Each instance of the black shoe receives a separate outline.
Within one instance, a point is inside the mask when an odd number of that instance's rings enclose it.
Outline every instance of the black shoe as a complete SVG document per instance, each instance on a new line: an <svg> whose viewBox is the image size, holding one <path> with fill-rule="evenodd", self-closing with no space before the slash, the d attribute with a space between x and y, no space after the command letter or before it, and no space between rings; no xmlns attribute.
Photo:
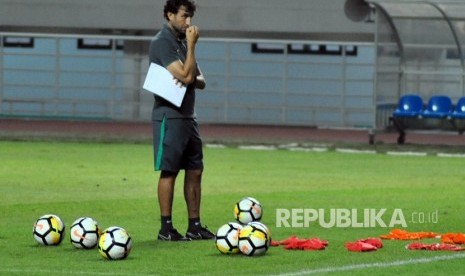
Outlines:
<svg viewBox="0 0 465 276"><path fill-rule="evenodd" d="M164 232L163 233L160 229L158 236L158 240L167 241L190 241L191 239L187 237L182 236L176 229L171 229L171 230Z"/></svg>
<svg viewBox="0 0 465 276"><path fill-rule="evenodd" d="M186 237L191 239L192 240L210 240L215 239L215 234L214 234L205 227L199 227L198 229L194 230L188 230L186 233Z"/></svg>

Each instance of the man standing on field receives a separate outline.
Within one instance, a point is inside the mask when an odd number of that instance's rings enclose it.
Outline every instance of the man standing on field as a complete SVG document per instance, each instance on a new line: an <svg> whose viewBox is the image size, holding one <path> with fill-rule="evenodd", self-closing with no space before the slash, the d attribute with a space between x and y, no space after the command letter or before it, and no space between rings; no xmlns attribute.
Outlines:
<svg viewBox="0 0 465 276"><path fill-rule="evenodd" d="M195 88L204 89L206 85L204 77L197 65L195 57L195 49L199 34L198 27L190 24L196 8L195 3L191 0L167 0L164 9L164 16L167 21L151 42L149 51L150 61L166 68L173 76L176 83L188 86L182 103L179 108L156 95L152 115L155 171L161 171L158 186L158 197L161 219L161 228L158 235L158 240L173 241L183 241L207 239L215 239L214 234L201 225L200 218L201 188L201 180L203 168L203 159L202 142L200 137L194 108L195 102ZM185 236L181 235L173 226L172 219L172 210L175 181L178 174L181 169L185 169L184 186L184 195L188 211L189 225Z"/></svg>

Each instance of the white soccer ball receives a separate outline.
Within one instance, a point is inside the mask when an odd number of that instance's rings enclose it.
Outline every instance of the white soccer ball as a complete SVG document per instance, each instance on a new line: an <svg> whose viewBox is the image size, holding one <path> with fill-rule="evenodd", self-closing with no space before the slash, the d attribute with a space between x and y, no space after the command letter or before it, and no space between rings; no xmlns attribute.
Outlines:
<svg viewBox="0 0 465 276"><path fill-rule="evenodd" d="M35 223L33 227L33 236L36 241L40 244L45 245L59 245L63 239L65 232L65 226L62 220L56 215L50 214L46 214L48 215L41 216Z"/></svg>
<svg viewBox="0 0 465 276"><path fill-rule="evenodd" d="M239 253L238 243L240 230L243 229L241 225L235 222L230 222L221 226L217 231L215 241L216 247L221 253L228 254L232 254Z"/></svg>
<svg viewBox="0 0 465 276"><path fill-rule="evenodd" d="M99 237L101 233L101 229L99 227L97 222L93 219L89 217L81 217L74 221L70 228L70 240L73 245L77 248L82 249L89 249L93 248L97 245Z"/></svg>
<svg viewBox="0 0 465 276"><path fill-rule="evenodd" d="M254 221L252 222L251 222L247 225L251 225L262 230L263 231L267 233L268 241L268 248L270 245L272 240L271 233L269 229L264 223L258 221Z"/></svg>
<svg viewBox="0 0 465 276"><path fill-rule="evenodd" d="M120 227L116 226L112 226L103 231L103 232L99 239L98 245L98 249L100 253L105 259L112 260L118 260L125 259L129 254L132 248L132 239L129 234L126 230Z"/></svg>
<svg viewBox="0 0 465 276"><path fill-rule="evenodd" d="M238 246L240 251L244 254L248 256L256 256L263 255L267 252L270 243L270 239L266 231L263 230L262 227L252 224L248 224L240 230Z"/></svg>
<svg viewBox="0 0 465 276"><path fill-rule="evenodd" d="M237 221L245 225L246 224L253 221L259 221L262 217L262 207L258 200L254 198L250 197L245 197L235 204L234 211L234 216Z"/></svg>

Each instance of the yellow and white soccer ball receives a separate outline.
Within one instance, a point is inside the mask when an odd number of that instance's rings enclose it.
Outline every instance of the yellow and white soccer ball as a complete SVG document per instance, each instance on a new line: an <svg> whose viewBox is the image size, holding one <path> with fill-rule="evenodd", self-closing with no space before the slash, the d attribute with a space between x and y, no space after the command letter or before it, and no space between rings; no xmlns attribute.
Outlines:
<svg viewBox="0 0 465 276"><path fill-rule="evenodd" d="M260 226L255 224L251 223L242 228L239 235L239 239L238 246L240 251L244 254L248 256L255 256L264 255L267 251L269 247L271 239L268 234L267 231Z"/></svg>
<svg viewBox="0 0 465 276"><path fill-rule="evenodd" d="M101 234L101 230L97 222L93 218L87 217L81 217L74 221L70 228L70 240L73 245L77 248L82 249L89 249L93 248L97 245L99 238Z"/></svg>
<svg viewBox="0 0 465 276"><path fill-rule="evenodd" d="M100 253L105 259L112 260L119 260L124 259L128 256L131 251L132 247L132 239L128 232L124 228L116 226L112 226L104 230L102 234L99 239L98 245L98 249Z"/></svg>
<svg viewBox="0 0 465 276"><path fill-rule="evenodd" d="M253 221L260 221L262 217L262 213L263 213L261 204L258 200L252 197L245 197L235 204L234 211L234 216L236 220L240 223L245 225Z"/></svg>
<svg viewBox="0 0 465 276"><path fill-rule="evenodd" d="M217 231L215 241L216 247L221 253L226 254L234 254L239 253L238 243L239 239L239 234L242 228L241 224L234 222L230 222L221 226Z"/></svg>
<svg viewBox="0 0 465 276"><path fill-rule="evenodd" d="M249 225L256 226L254 227L259 228L266 233L267 233L268 243L268 248L271 245L272 237L271 233L269 229L264 223L258 221L254 221L247 224Z"/></svg>
<svg viewBox="0 0 465 276"><path fill-rule="evenodd" d="M63 239L65 232L65 226L63 222L59 216L52 214L47 214L42 216L34 223L33 230L33 236L36 241L40 244L45 245L59 245Z"/></svg>

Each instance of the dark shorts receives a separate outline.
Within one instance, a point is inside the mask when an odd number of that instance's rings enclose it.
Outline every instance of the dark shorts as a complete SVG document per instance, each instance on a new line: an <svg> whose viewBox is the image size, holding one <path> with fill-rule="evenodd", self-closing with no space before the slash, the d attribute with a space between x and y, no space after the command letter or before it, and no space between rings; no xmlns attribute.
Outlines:
<svg viewBox="0 0 465 276"><path fill-rule="evenodd" d="M162 121L152 120L153 128L154 167L156 171L164 171L177 172L183 169L186 170L203 170L203 158L202 141L200 136L197 122L193 119L168 119L164 118Z"/></svg>

